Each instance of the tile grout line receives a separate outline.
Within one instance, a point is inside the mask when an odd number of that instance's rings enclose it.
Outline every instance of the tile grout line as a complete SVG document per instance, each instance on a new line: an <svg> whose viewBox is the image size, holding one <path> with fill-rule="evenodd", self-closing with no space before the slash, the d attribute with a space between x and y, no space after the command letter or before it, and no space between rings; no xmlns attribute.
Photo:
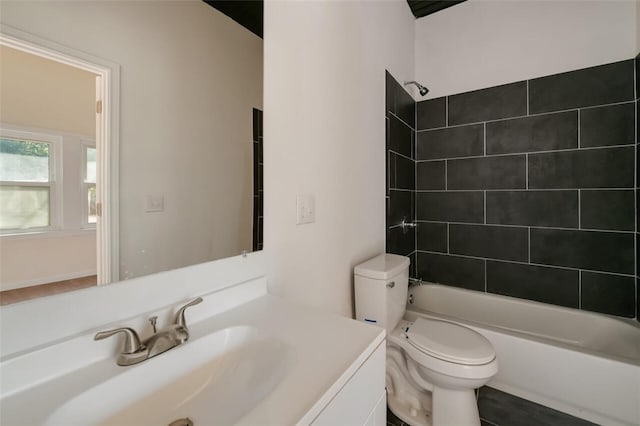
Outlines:
<svg viewBox="0 0 640 426"><path fill-rule="evenodd" d="M576 271L580 271L598 274L610 275L631 278L635 278L634 274L616 272L596 270L565 266L560 265L537 263L536 262L528 263L524 261L502 259L498 258L492 258L452 253L447 253L429 250L417 250L417 253L424 253L445 256L459 257L464 258L497 262L514 264L526 266L535 266L558 269Z"/></svg>
<svg viewBox="0 0 640 426"><path fill-rule="evenodd" d="M444 169L445 175L445 188L444 190L445 192L448 191L448 176L447 178L448 172L448 160L444 160L445 170Z"/></svg>
<svg viewBox="0 0 640 426"><path fill-rule="evenodd" d="M452 128L476 125L484 123L489 123L521 119L525 119L531 117L536 117L546 115L567 113L570 112L575 112L580 110L602 108L626 104L630 104L636 100L628 100L604 104L601 104L583 107L576 107L562 110L537 113L501 118L459 124L449 125L448 122L448 104L447 107L447 125L445 126L416 130L419 132L426 132L438 130L443 130L448 128Z"/></svg>
<svg viewBox="0 0 640 426"><path fill-rule="evenodd" d="M393 112L389 110L389 114L393 117L395 118L407 127L412 130L416 130L412 128L410 124L407 123L401 118ZM388 120L389 120L388 116L387 119Z"/></svg>
<svg viewBox="0 0 640 426"><path fill-rule="evenodd" d="M561 152L582 152L595 150L614 149L618 149L631 147L635 147L635 142L630 144L614 145L590 147L574 148L567 148L552 150L530 151L525 151L506 153L491 154L485 157L496 157L513 156L535 154L535 155L556 153ZM450 157L446 157L426 159L420 159L415 161L422 162L428 162L448 160L454 160L473 159L484 158L484 155L469 155L471 156Z"/></svg>
<svg viewBox="0 0 640 426"><path fill-rule="evenodd" d="M526 182L525 189L528 190L529 188L529 163L528 158L529 160L529 154L526 154L525 159L525 164Z"/></svg>
<svg viewBox="0 0 640 426"><path fill-rule="evenodd" d="M575 187L571 188L517 188L492 189L448 189L447 192L479 192L483 191L494 192L548 192L571 191L579 191L577 190L586 191L634 191L635 187L623 187L619 188L607 187L599 187L579 188ZM431 189L421 189L415 191L421 193L430 192L434 193L445 192L445 190ZM446 162L451 160L442 160Z"/></svg>
<svg viewBox="0 0 640 426"><path fill-rule="evenodd" d="M586 233L591 232L607 233L626 234L635 234L635 231L622 231L618 230L596 229L586 228L582 229L576 228L565 228L559 227L541 226L521 224L505 224L493 223L471 222L461 222L441 220L416 219L416 223L449 223L457 225L476 226L491 226L496 227L519 228L521 229L528 228L547 230L568 231L573 232L582 232ZM407 190L398 190L401 191L409 191Z"/></svg>
<svg viewBox="0 0 640 426"><path fill-rule="evenodd" d="M578 309L582 309L582 270L578 270L579 284L578 291L579 289L578 300Z"/></svg>
<svg viewBox="0 0 640 426"><path fill-rule="evenodd" d="M487 192L485 189L483 192L484 211L484 223L486 226L487 222Z"/></svg>
<svg viewBox="0 0 640 426"><path fill-rule="evenodd" d="M582 230L581 217L581 189L578 189L577 193L578 197L577 203L578 211L578 230Z"/></svg>
<svg viewBox="0 0 640 426"><path fill-rule="evenodd" d="M445 96L445 127L443 128L448 128L449 126L448 120L449 116L449 107L448 103L449 99L449 96Z"/></svg>
<svg viewBox="0 0 640 426"><path fill-rule="evenodd" d="M581 147L581 129L580 131L581 123L581 112L579 109L577 112L577 145L579 150Z"/></svg>
<svg viewBox="0 0 640 426"><path fill-rule="evenodd" d="M450 236L450 224L448 223L446 224L447 240L447 254L450 254L450 246L449 242Z"/></svg>
<svg viewBox="0 0 640 426"><path fill-rule="evenodd" d="M488 262L485 258L484 265L484 290L486 294L488 292L487 281L487 266Z"/></svg>
<svg viewBox="0 0 640 426"><path fill-rule="evenodd" d="M529 88L529 84L530 80L526 80L526 100L527 104L526 111L526 115L529 116L530 112L530 99Z"/></svg>
<svg viewBox="0 0 640 426"><path fill-rule="evenodd" d="M414 158L413 162L414 164L414 189L413 204L412 208L413 212L413 223L416 224L414 231L414 254L418 249L418 238L419 226L416 222L417 216L417 198L416 193L418 176L417 163ZM414 156L417 157L417 130L413 132L414 150ZM416 253L413 269L415 271L414 278L417 278L417 265L418 257ZM416 130L417 128L417 102L416 104ZM411 268L410 270L410 276L411 274Z"/></svg>
<svg viewBox="0 0 640 426"><path fill-rule="evenodd" d="M484 155L482 156L486 157L487 156L487 152L486 131L486 123L487 122L483 123L483 135L484 151Z"/></svg>
<svg viewBox="0 0 640 426"><path fill-rule="evenodd" d="M531 264L531 227L528 227L528 263Z"/></svg>

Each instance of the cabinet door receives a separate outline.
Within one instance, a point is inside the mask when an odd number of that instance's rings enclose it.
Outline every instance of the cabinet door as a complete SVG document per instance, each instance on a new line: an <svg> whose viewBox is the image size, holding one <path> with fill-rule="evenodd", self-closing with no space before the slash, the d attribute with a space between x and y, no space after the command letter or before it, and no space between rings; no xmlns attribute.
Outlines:
<svg viewBox="0 0 640 426"><path fill-rule="evenodd" d="M385 372L386 344L384 340L380 345L343 387L312 423L315 426L325 426L346 425L353 426L369 424L378 426L380 420L380 410L378 406L381 399L386 402L385 393ZM383 426L386 415L386 403L383 413ZM374 411L375 407L379 409Z"/></svg>

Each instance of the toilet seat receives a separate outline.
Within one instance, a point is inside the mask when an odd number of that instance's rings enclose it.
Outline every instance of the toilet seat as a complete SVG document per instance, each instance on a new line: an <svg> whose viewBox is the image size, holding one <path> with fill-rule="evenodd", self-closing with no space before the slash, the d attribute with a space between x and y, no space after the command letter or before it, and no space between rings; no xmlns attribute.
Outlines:
<svg viewBox="0 0 640 426"><path fill-rule="evenodd" d="M495 357L495 350L489 341L479 333L466 327L453 323L419 317L408 328L405 332L409 343L422 352L439 359L450 362L463 365L480 365L490 363Z"/></svg>
<svg viewBox="0 0 640 426"><path fill-rule="evenodd" d="M425 368L444 374L448 376L474 380L491 377L497 373L498 363L494 353L493 359L484 364L470 365L472 364L461 364L445 360L432 355L421 349L416 345L410 341L406 332L416 323L402 320L398 325L387 337L388 342L401 348L411 358Z"/></svg>

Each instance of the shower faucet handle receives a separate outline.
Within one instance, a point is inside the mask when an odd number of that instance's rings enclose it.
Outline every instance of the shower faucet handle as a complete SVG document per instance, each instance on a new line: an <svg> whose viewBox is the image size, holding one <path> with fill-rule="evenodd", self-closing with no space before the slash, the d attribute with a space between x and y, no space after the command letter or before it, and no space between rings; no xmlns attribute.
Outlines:
<svg viewBox="0 0 640 426"><path fill-rule="evenodd" d="M417 224L414 222L407 222L405 217L400 225L402 229L404 234L406 234L408 230L408 229L412 229L416 228Z"/></svg>

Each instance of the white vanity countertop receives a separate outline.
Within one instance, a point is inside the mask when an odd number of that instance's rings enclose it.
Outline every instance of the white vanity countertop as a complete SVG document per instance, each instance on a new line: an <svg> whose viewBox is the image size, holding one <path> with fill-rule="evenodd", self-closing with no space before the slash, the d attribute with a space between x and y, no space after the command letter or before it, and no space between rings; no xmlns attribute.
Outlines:
<svg viewBox="0 0 640 426"><path fill-rule="evenodd" d="M271 391L236 423L242 425L286 425L311 423L362 364L384 340L385 333L383 329L329 313L297 305L271 295L263 295L245 304L190 325L191 340L184 345L159 356L160 357L185 348L193 342L218 330L240 325L252 326L285 344L286 367L281 379ZM43 384L13 395L3 401L2 408L11 419L20 420L22 424L41 424L68 398L93 381L98 381L132 367L117 367L115 356L82 367L74 373L51 380ZM158 358L151 358L144 363L154 363ZM86 339L92 339L92 335L87 335Z"/></svg>
<svg viewBox="0 0 640 426"><path fill-rule="evenodd" d="M197 324L193 329L194 336L198 333L206 334L239 323L254 325L280 339L287 345L288 364L285 376L276 388L238 422L242 425L276 425L309 424L339 391L360 366L384 340L385 334L383 329L333 314L289 303L277 297L267 295L233 310Z"/></svg>

